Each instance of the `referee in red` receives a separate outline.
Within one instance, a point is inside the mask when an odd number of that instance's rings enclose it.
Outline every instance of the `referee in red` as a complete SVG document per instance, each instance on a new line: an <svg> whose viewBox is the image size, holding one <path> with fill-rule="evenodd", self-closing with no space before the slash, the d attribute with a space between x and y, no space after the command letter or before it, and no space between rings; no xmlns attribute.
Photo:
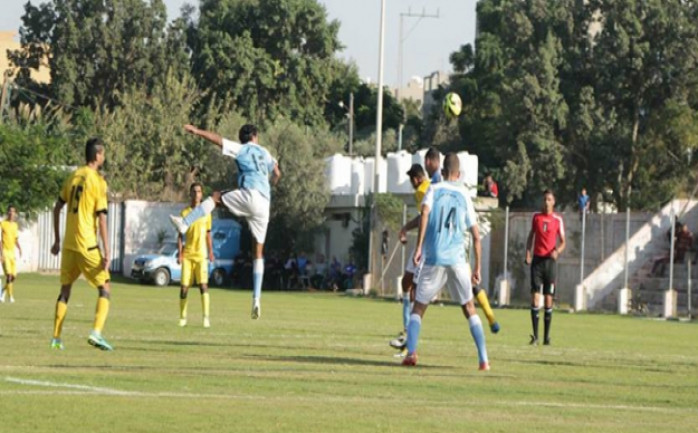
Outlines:
<svg viewBox="0 0 698 433"><path fill-rule="evenodd" d="M527 240L526 253L526 264L531 264L531 316L533 332L530 341L530 345L538 345L539 304L539 291L544 295L545 306L544 321L544 345L550 345L550 330L552 318L553 297L555 292L555 280L556 262L559 256L565 248L566 244L563 219L559 214L554 213L555 199L553 192L548 189L543 192L543 206L542 211L533 214L531 229Z"/></svg>

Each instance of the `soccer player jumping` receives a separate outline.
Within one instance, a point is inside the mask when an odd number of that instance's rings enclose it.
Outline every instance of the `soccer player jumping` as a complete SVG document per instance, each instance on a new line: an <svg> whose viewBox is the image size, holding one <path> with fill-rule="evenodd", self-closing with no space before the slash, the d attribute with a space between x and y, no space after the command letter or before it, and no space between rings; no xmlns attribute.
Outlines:
<svg viewBox="0 0 698 433"><path fill-rule="evenodd" d="M553 298L555 291L555 278L556 262L559 256L565 248L566 244L563 221L561 216L553 212L555 204L554 193L550 190L545 190L543 194L543 211L534 213L526 247L526 263L531 265L530 273L531 277L531 316L533 333L530 338L530 345L538 345L538 331L540 303L538 298L539 292L544 295L545 306L544 327L544 345L550 345L550 330L552 318ZM558 237L561 241L558 247L557 243Z"/></svg>
<svg viewBox="0 0 698 433"><path fill-rule="evenodd" d="M407 343L408 353L402 365L413 366L417 363L417 345L423 316L431 299L446 285L453 299L461 305L464 314L469 323L470 331L477 347L480 370L489 370L489 366L482 323L475 310L471 284L477 284L480 280L481 243L475 211L466 189L458 180L460 175L460 163L457 155L452 153L445 157L442 173L446 181L432 184L426 194L421 206L421 214L418 240L413 260L416 266L423 259L423 265L416 290L415 302L407 329ZM464 245L466 229L470 231L473 241L475 261L472 275L466 262Z"/></svg>
<svg viewBox="0 0 698 433"><path fill-rule="evenodd" d="M238 189L226 192L215 192L184 217L171 215L170 220L180 234L185 234L189 226L200 218L210 214L220 202L233 213L246 219L253 237L253 297L251 319L258 319L261 314L260 300L264 269L263 250L270 215L270 174L275 185L281 175L277 162L266 149L258 144L258 130L254 125L246 124L239 131L239 143L224 138L216 133L199 129L192 125L185 125L184 130L209 141L222 149L222 154L235 159L238 171Z"/></svg>

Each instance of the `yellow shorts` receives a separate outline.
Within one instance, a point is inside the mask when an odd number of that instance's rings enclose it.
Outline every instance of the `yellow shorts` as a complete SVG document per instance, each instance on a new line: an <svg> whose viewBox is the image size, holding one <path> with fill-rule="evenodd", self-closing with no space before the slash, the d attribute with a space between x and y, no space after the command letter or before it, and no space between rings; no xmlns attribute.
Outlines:
<svg viewBox="0 0 698 433"><path fill-rule="evenodd" d="M2 262L3 272L5 276L11 275L16 276L16 262L14 254L3 253L3 260Z"/></svg>
<svg viewBox="0 0 698 433"><path fill-rule="evenodd" d="M110 280L110 275L109 271L103 269L101 251L97 248L89 250L84 254L76 251L63 249L61 260L61 278L60 276L61 285L68 285L73 283L82 273L85 277L89 284L96 288L102 286Z"/></svg>
<svg viewBox="0 0 698 433"><path fill-rule="evenodd" d="M208 259L190 259L184 258L182 263L181 284L182 286L189 287L196 283L200 285L204 284L208 284Z"/></svg>

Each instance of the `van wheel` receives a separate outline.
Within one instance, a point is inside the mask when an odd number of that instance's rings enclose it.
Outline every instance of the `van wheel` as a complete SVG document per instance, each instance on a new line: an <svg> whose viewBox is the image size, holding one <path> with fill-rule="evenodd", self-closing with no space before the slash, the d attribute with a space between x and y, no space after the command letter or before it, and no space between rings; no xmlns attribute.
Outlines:
<svg viewBox="0 0 698 433"><path fill-rule="evenodd" d="M170 282L170 275L169 271L165 268L159 268L154 272L153 276L153 280L156 286L162 287L167 286Z"/></svg>
<svg viewBox="0 0 698 433"><path fill-rule="evenodd" d="M223 269L217 268L219 269L215 269L211 276L211 279L214 285L220 287L224 285L226 278L225 272Z"/></svg>

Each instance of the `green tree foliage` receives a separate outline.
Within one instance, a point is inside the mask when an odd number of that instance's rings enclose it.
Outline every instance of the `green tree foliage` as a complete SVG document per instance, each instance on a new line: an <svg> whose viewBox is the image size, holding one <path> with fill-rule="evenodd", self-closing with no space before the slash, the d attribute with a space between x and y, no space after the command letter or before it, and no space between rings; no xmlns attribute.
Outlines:
<svg viewBox="0 0 698 433"><path fill-rule="evenodd" d="M181 25L168 33L166 11L163 0L52 0L37 7L27 2L20 32L22 48L10 53L11 62L20 69L18 80L22 85L32 86L29 72L47 60L51 75L51 82L47 89L52 97L65 105L94 107L105 105L110 108L115 106L117 95L137 83L149 89L159 84L170 70L180 74L188 69L184 40L185 34Z"/></svg>
<svg viewBox="0 0 698 433"><path fill-rule="evenodd" d="M0 124L0 176L3 186L0 190L0 209L4 212L9 205L15 205L20 213L32 219L41 211L49 207L58 197L61 185L71 168L66 165L67 161L66 155L71 154L71 144L66 134L62 133L60 129L50 117L46 119L41 116L30 115L24 106L18 116Z"/></svg>
<svg viewBox="0 0 698 433"><path fill-rule="evenodd" d="M315 0L200 0L200 18L190 29L190 43L193 54L193 73L201 87L212 91L228 105L260 125L266 120L274 120L280 115L302 124L323 125L325 104L333 81L333 75L342 70L334 56L341 46L337 37L339 21L328 21L326 9Z"/></svg>
<svg viewBox="0 0 698 433"><path fill-rule="evenodd" d="M450 56L455 72L450 89L458 92L464 100L463 114L459 120L458 134L431 135L441 143L456 135L455 146L479 155L481 167L496 170L500 175L500 186L508 202L527 203L537 199L542 188L557 189L560 202L574 201L575 191L585 185L592 194L612 190L614 202L622 208L628 204L631 190L633 207L654 207L671 197L697 163L689 156L698 144L693 125L696 114L696 61L698 57L696 15L698 8L694 2L646 0L484 0L478 4L479 31L474 48L467 44ZM431 131L443 131L445 127L434 127L432 121Z"/></svg>
<svg viewBox="0 0 698 433"><path fill-rule="evenodd" d="M281 119L260 132L260 143L267 148L277 159L283 177L272 191L272 205L268 241L270 248L285 250L294 245L302 249L312 249L313 236L324 221L324 211L330 199L330 193L326 185L324 158L340 150L343 145L342 141L325 130L313 130L293 123L289 120Z"/></svg>

